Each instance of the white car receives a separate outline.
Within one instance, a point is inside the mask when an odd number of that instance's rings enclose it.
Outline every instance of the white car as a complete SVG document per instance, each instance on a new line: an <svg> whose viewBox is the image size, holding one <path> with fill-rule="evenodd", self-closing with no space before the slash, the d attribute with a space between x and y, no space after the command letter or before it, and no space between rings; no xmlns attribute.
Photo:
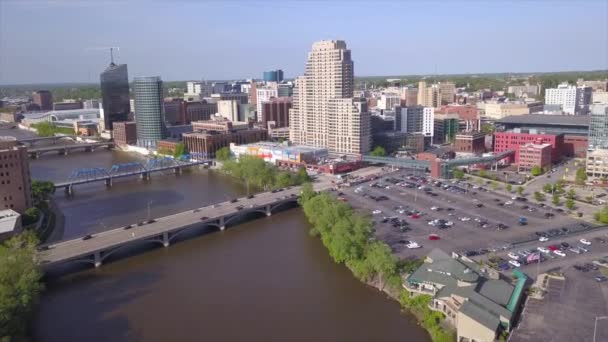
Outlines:
<svg viewBox="0 0 608 342"><path fill-rule="evenodd" d="M545 236L541 236L539 239L540 242L545 242L549 240L550 239Z"/></svg>
<svg viewBox="0 0 608 342"><path fill-rule="evenodd" d="M449 221L444 224L447 226L453 226L454 224L454 222L450 221Z"/></svg>
<svg viewBox="0 0 608 342"><path fill-rule="evenodd" d="M518 197L514 196L510 198L513 200L516 200L517 198Z"/></svg>
<svg viewBox="0 0 608 342"><path fill-rule="evenodd" d="M519 260L519 256L516 254L512 252L510 252L508 253L508 257L509 257L515 260Z"/></svg>
<svg viewBox="0 0 608 342"><path fill-rule="evenodd" d="M506 200L505 205L511 205L514 203L511 201L507 201Z"/></svg>
<svg viewBox="0 0 608 342"><path fill-rule="evenodd" d="M583 244L587 245L591 245L591 242L585 239L580 239L579 241Z"/></svg>
<svg viewBox="0 0 608 342"><path fill-rule="evenodd" d="M550 253L550 250L544 247L538 247L537 250L543 253L548 254Z"/></svg>
<svg viewBox="0 0 608 342"><path fill-rule="evenodd" d="M561 257L565 257L566 255L565 253L560 250L554 250L553 253Z"/></svg>
<svg viewBox="0 0 608 342"><path fill-rule="evenodd" d="M437 211L438 209L438 207L434 206L430 208L432 209L430 210Z"/></svg>
<svg viewBox="0 0 608 342"><path fill-rule="evenodd" d="M421 248L421 246L415 242L413 241L409 241L411 242L406 245L406 247L409 249L414 249Z"/></svg>
<svg viewBox="0 0 608 342"><path fill-rule="evenodd" d="M381 214L382 212L382 211L377 209L375 210L374 211L373 209L372 214L377 215L377 214Z"/></svg>
<svg viewBox="0 0 608 342"><path fill-rule="evenodd" d="M521 265L518 261L514 260L510 260L509 263L510 264L514 266L515 267L520 267Z"/></svg>

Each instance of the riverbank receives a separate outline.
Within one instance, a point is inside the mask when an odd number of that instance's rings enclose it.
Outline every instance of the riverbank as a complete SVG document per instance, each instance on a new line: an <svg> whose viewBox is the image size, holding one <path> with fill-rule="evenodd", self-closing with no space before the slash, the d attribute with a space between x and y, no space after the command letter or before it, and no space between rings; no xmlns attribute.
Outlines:
<svg viewBox="0 0 608 342"><path fill-rule="evenodd" d="M44 236L44 240L41 236L41 243L49 243L59 241L63 238L65 226L65 218L63 213L53 198L50 198L48 202L49 213L53 216L52 226L48 227L49 231Z"/></svg>
<svg viewBox="0 0 608 342"><path fill-rule="evenodd" d="M428 307L431 298L410 298L408 293L402 287L404 275L410 273L422 264L420 260L397 260L388 245L375 239L371 222L368 217L363 216L353 211L352 207L336 199L327 193L315 193L310 185L304 184L300 201L307 219L312 224L311 235L319 237L334 261L347 267L358 280L385 293L418 319L420 325L426 329L433 342L450 342L455 340L455 334L443 325L443 314L431 311Z"/></svg>

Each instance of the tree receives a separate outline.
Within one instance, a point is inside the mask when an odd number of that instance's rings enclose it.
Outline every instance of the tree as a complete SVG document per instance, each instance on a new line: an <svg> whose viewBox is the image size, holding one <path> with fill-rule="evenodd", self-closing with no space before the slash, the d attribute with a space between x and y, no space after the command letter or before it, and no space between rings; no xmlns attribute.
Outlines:
<svg viewBox="0 0 608 342"><path fill-rule="evenodd" d="M553 187L552 184L548 183L547 182L544 186L543 184L543 191L546 193L551 193L553 191Z"/></svg>
<svg viewBox="0 0 608 342"><path fill-rule="evenodd" d="M302 205L315 196L315 192L311 183L304 183L301 188L301 192L299 200L300 205Z"/></svg>
<svg viewBox="0 0 608 342"><path fill-rule="evenodd" d="M276 185L278 187L286 187L292 184L292 178L290 173L288 172L279 172L278 176L277 174Z"/></svg>
<svg viewBox="0 0 608 342"><path fill-rule="evenodd" d="M484 169L480 169L479 172L479 176L485 178L486 176L486 170Z"/></svg>
<svg viewBox="0 0 608 342"><path fill-rule="evenodd" d="M494 190L498 190L500 187L499 183L495 181L492 181L491 184L492 189Z"/></svg>
<svg viewBox="0 0 608 342"><path fill-rule="evenodd" d="M297 172L296 175L296 180L297 184L302 184L310 181L310 177L304 167L300 167Z"/></svg>
<svg viewBox="0 0 608 342"><path fill-rule="evenodd" d="M534 197L537 202L541 202L545 200L545 195L542 193L538 191L537 191L535 192L534 193Z"/></svg>
<svg viewBox="0 0 608 342"><path fill-rule="evenodd" d="M35 202L39 203L49 198L51 194L55 193L55 187L53 182L47 181L42 181L34 180L31 185L32 191L32 195L35 201Z"/></svg>
<svg viewBox="0 0 608 342"><path fill-rule="evenodd" d="M585 199L587 202L591 203L593 200L593 196L586 196Z"/></svg>
<svg viewBox="0 0 608 342"><path fill-rule="evenodd" d="M462 180L464 178L464 174L465 175L463 170L456 168L452 170L452 173L453 177L459 180Z"/></svg>
<svg viewBox="0 0 608 342"><path fill-rule="evenodd" d="M601 223L606 224L608 224L608 206L604 206L601 210L595 213L595 219Z"/></svg>
<svg viewBox="0 0 608 342"><path fill-rule="evenodd" d="M541 175L542 171L542 169L538 166L533 166L530 171L531 175L536 177L537 176Z"/></svg>
<svg viewBox="0 0 608 342"><path fill-rule="evenodd" d="M568 198L565 203L565 204L567 208L567 209L572 210L575 208L575 203L573 199L572 198Z"/></svg>
<svg viewBox="0 0 608 342"><path fill-rule="evenodd" d="M43 288L40 280L42 275L38 267L35 256L38 241L34 232L26 231L4 242L0 247L0 340L14 341L22 340L25 336L28 321L32 318L34 307Z"/></svg>
<svg viewBox="0 0 608 342"><path fill-rule="evenodd" d="M575 198L576 200L576 193L574 189L570 189L566 194L566 198L574 200Z"/></svg>
<svg viewBox="0 0 608 342"><path fill-rule="evenodd" d="M559 205L561 203L560 200L560 195L556 193L552 196L552 203L555 205Z"/></svg>
<svg viewBox="0 0 608 342"><path fill-rule="evenodd" d="M380 157L386 156L386 152L384 148L381 146L376 146L370 154L371 156L375 156Z"/></svg>
<svg viewBox="0 0 608 342"><path fill-rule="evenodd" d="M521 196L522 196L524 191L524 187L520 186L519 186L516 191L517 191L518 195Z"/></svg>
<svg viewBox="0 0 608 342"><path fill-rule="evenodd" d="M586 169L584 168L579 168L576 170L575 179L575 183L578 185L583 185L586 183L587 179Z"/></svg>
<svg viewBox="0 0 608 342"><path fill-rule="evenodd" d="M31 224L37 222L38 219L40 214L40 210L36 207L32 207L25 210L22 216L23 225L26 226Z"/></svg>
<svg viewBox="0 0 608 342"><path fill-rule="evenodd" d="M178 158L185 154L186 154L186 147L184 143L183 142L179 142L181 143L176 144L175 148L173 152L173 157L177 159Z"/></svg>
<svg viewBox="0 0 608 342"><path fill-rule="evenodd" d="M230 149L229 147L222 147L216 151L216 159L223 162L228 160L231 158L231 154Z"/></svg>
<svg viewBox="0 0 608 342"><path fill-rule="evenodd" d="M383 289L387 278L395 273L397 265L389 247L385 243L375 242L369 246L369 249L366 254L367 256L366 260L370 265L371 268L377 276L380 284L380 288Z"/></svg>
<svg viewBox="0 0 608 342"><path fill-rule="evenodd" d="M513 188L514 187L510 184L508 184L506 185L506 189L508 192L512 192Z"/></svg>
<svg viewBox="0 0 608 342"><path fill-rule="evenodd" d="M493 124L487 123L483 123L481 126L481 132L482 132L486 135L493 135L495 128Z"/></svg>

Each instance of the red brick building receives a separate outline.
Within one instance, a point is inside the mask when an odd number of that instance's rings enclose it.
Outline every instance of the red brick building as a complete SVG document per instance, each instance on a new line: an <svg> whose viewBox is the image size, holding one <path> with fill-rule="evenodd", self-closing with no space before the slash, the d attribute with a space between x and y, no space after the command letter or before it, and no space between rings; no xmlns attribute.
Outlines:
<svg viewBox="0 0 608 342"><path fill-rule="evenodd" d="M135 145L137 141L137 137L136 124L133 120L129 122L114 122L113 125L113 131L112 131L114 142L119 145Z"/></svg>
<svg viewBox="0 0 608 342"><path fill-rule="evenodd" d="M453 104L451 105L445 105L436 110L435 109L435 114L457 114L460 122L463 123L464 129L466 131L478 131L480 128L480 116L479 111L477 107L473 105L459 105Z"/></svg>
<svg viewBox="0 0 608 342"><path fill-rule="evenodd" d="M569 135L565 135L564 140L564 155L570 157L586 158L586 156L588 145L588 137L584 136Z"/></svg>
<svg viewBox="0 0 608 342"><path fill-rule="evenodd" d="M481 154L485 152L485 134L480 132L474 132L476 133L461 134L457 134L455 138L454 149L456 153L464 153Z"/></svg>
<svg viewBox="0 0 608 342"><path fill-rule="evenodd" d="M548 144L541 144L527 143L529 144L519 145L519 151L518 170L524 170L528 171L537 166L543 169L550 166L552 161L552 145Z"/></svg>
<svg viewBox="0 0 608 342"><path fill-rule="evenodd" d="M550 144L552 148L551 153L551 159L552 163L558 162L564 155L564 134L553 135L549 134L533 134L525 133L503 132L496 132L494 135L494 152L498 153L509 150L514 150L516 155L509 157L511 162L519 163L519 146L531 143L538 144Z"/></svg>
<svg viewBox="0 0 608 342"><path fill-rule="evenodd" d="M230 143L241 144L246 144L260 141L264 141L268 139L268 133L266 129L245 129L226 132L211 131L187 133L183 134L183 140L189 153L195 157L204 158L215 158L216 151L221 148L230 146Z"/></svg>
<svg viewBox="0 0 608 342"><path fill-rule="evenodd" d="M46 90L41 90L33 93L32 98L32 102L37 105L39 106L40 110L44 111L48 111L53 109L53 101L52 94L50 91Z"/></svg>
<svg viewBox="0 0 608 342"><path fill-rule="evenodd" d="M262 102L262 112L261 114L263 126L266 128L268 127L268 122L273 121L276 123L274 127L276 128L289 127L289 110L292 106L292 99L289 97L280 97L278 98L271 98L270 101Z"/></svg>

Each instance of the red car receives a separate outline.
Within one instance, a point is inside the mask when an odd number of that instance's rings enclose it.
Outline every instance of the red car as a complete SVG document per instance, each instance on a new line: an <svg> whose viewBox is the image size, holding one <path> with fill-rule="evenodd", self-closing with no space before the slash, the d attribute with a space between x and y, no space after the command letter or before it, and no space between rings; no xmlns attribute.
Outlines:
<svg viewBox="0 0 608 342"><path fill-rule="evenodd" d="M440 237L436 234L430 234L428 238L428 239L432 241L439 240L440 240Z"/></svg>
<svg viewBox="0 0 608 342"><path fill-rule="evenodd" d="M339 200L343 202L347 202L347 199L343 197L338 197L338 201Z"/></svg>
<svg viewBox="0 0 608 342"><path fill-rule="evenodd" d="M553 252L554 251L559 250L559 248L558 247L554 245L551 245L547 247L549 250Z"/></svg>
<svg viewBox="0 0 608 342"><path fill-rule="evenodd" d="M412 219L419 219L420 217L420 215L416 214L414 214L410 216Z"/></svg>

